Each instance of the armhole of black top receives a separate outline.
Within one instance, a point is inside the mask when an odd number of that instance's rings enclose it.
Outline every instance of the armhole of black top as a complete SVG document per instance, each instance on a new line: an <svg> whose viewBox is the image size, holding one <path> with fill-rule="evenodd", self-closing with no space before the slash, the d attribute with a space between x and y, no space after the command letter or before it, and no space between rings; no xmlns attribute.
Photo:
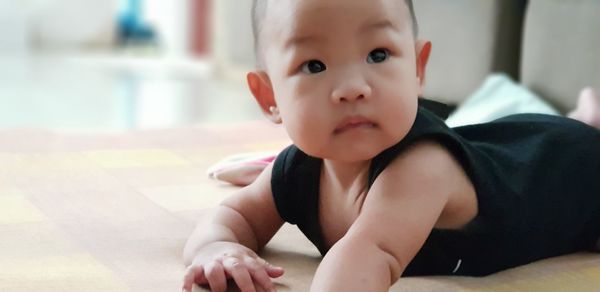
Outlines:
<svg viewBox="0 0 600 292"><path fill-rule="evenodd" d="M289 183L288 180L290 177L287 173L291 160L293 160L295 149L293 145L291 145L283 150L277 157L272 168L271 185L272 193L276 208L281 218L287 222L292 224L296 224L296 219L293 215L293 204L294 206L293 197L294 197L290 189L286 187Z"/></svg>
<svg viewBox="0 0 600 292"><path fill-rule="evenodd" d="M443 140L452 135L451 131L443 121L436 115L424 107L420 106L413 126L407 135L401 141L380 153L380 154L373 159L369 172L368 187L370 188L377 178L393 160L409 146L424 140L432 140L437 141L446 148L453 148L450 146L452 142L445 143Z"/></svg>
<svg viewBox="0 0 600 292"><path fill-rule="evenodd" d="M418 101L419 106L424 108L428 110L433 113L441 119L446 120L449 116L451 114L455 111L457 107L455 105L451 105L429 99L423 98L419 98Z"/></svg>

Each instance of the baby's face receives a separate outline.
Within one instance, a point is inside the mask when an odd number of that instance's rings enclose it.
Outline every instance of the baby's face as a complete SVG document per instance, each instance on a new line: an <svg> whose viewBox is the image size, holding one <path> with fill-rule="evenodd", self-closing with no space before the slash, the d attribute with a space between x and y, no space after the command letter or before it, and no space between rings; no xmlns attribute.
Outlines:
<svg viewBox="0 0 600 292"><path fill-rule="evenodd" d="M282 120L291 138L298 147L310 155L323 158L350 162L370 159L402 139L410 129L416 116L418 95L421 89L416 70L416 48L408 8L403 0L270 0L262 37L265 70L269 77Z"/></svg>

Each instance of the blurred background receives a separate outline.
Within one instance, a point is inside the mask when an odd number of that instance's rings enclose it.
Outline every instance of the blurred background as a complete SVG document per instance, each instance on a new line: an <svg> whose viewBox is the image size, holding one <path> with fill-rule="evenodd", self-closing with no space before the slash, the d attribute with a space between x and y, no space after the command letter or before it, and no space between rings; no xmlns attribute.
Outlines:
<svg viewBox="0 0 600 292"><path fill-rule="evenodd" d="M117 131L174 127L200 123L235 123L263 118L245 84L245 73L253 68L254 60L250 15L251 0L0 0L0 129L15 128L44 128L82 131ZM484 96L487 102L500 101L511 114L522 104L546 102L563 114L574 108L580 90L588 86L600 88L599 19L600 0L419 0L414 2L419 25L419 36L433 41L433 50L428 67L424 97L453 105L462 105L473 96ZM501 85L485 81L499 73L503 76ZM512 88L532 98L528 99L502 88ZM477 110L498 110L498 105Z"/></svg>
<svg viewBox="0 0 600 292"><path fill-rule="evenodd" d="M252 1L175 0L0 0L0 129L13 128L44 128L81 131L120 131L132 129L162 128L197 123L225 123L259 119L261 115L245 86L243 72L252 66L252 59L241 46L252 47L251 35L241 35L226 27L248 27L251 21L247 12ZM227 9L228 5L248 5L247 9ZM225 23L219 19L230 19L240 23ZM229 10L245 12L234 16Z"/></svg>

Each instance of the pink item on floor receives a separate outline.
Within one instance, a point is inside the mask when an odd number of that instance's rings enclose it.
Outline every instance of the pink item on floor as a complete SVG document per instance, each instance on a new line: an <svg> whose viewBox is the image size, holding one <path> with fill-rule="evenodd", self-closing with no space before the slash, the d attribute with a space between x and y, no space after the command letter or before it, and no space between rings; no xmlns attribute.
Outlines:
<svg viewBox="0 0 600 292"><path fill-rule="evenodd" d="M246 186L253 182L268 165L275 160L277 153L247 153L231 156L226 158L212 166L207 172L210 177L216 180L227 182L239 186Z"/></svg>

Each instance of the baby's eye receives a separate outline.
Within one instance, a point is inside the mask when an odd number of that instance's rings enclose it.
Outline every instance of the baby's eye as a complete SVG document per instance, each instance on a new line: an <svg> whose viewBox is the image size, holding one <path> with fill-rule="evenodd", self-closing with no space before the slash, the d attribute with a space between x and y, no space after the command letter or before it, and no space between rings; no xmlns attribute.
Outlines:
<svg viewBox="0 0 600 292"><path fill-rule="evenodd" d="M370 63L380 63L385 61L389 56L389 52L388 50L379 48L374 50L370 52L367 58L367 62Z"/></svg>
<svg viewBox="0 0 600 292"><path fill-rule="evenodd" d="M312 61L305 62L301 67L302 72L308 74L317 74L326 70L326 66L323 62L316 60L310 60Z"/></svg>

